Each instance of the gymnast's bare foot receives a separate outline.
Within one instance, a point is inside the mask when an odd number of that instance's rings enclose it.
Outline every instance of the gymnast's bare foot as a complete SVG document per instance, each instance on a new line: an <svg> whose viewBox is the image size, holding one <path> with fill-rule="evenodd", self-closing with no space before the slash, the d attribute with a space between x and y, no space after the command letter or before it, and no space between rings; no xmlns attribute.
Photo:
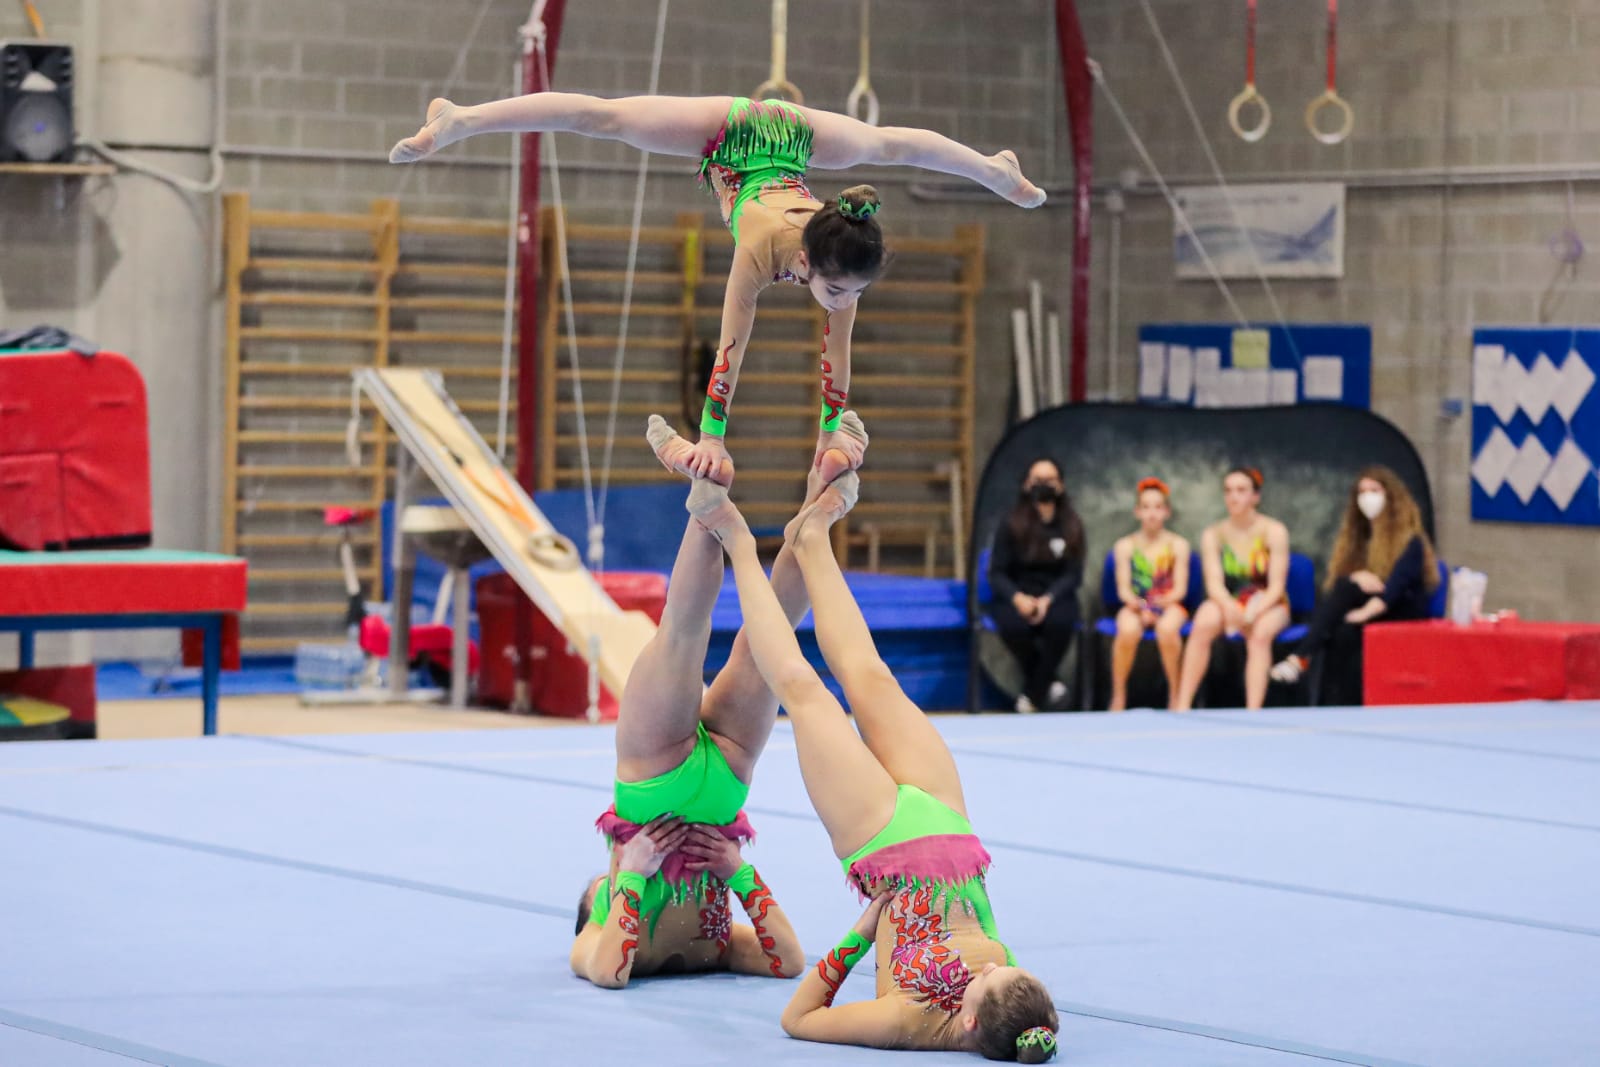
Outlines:
<svg viewBox="0 0 1600 1067"><path fill-rule="evenodd" d="M665 469L693 478L697 476L689 464L695 457L695 447L674 431L661 416L652 414L647 421L646 439ZM733 461L724 454L718 465L708 476L710 480L724 487L731 486L734 475Z"/></svg>
<svg viewBox="0 0 1600 1067"><path fill-rule="evenodd" d="M1000 171L997 183L987 186L993 191L1017 205L1026 208L1036 208L1046 202L1046 194L1023 175L1016 154L1009 150L1003 150L990 158Z"/></svg>
<svg viewBox="0 0 1600 1067"><path fill-rule="evenodd" d="M435 98L428 106L425 123L416 135L397 142L391 151L389 158L391 163L409 163L422 159L468 135L461 115L462 109L447 99Z"/></svg>
<svg viewBox="0 0 1600 1067"><path fill-rule="evenodd" d="M807 504L813 502L823 486L831 483L846 471L858 469L862 464L869 439L859 415L854 410L847 410L840 415L838 429L820 433L812 471L820 477L820 485L816 492L812 492L812 478L808 477Z"/></svg>
<svg viewBox="0 0 1600 1067"><path fill-rule="evenodd" d="M702 477L694 480L685 505L692 517L709 533L725 546L733 536L750 536L748 524L729 498L727 488Z"/></svg>
<svg viewBox="0 0 1600 1067"><path fill-rule="evenodd" d="M823 533L852 509L859 499L859 476L853 471L847 471L841 476L825 486L815 500L804 507L785 527L785 543L793 547L803 534L809 536L818 531Z"/></svg>

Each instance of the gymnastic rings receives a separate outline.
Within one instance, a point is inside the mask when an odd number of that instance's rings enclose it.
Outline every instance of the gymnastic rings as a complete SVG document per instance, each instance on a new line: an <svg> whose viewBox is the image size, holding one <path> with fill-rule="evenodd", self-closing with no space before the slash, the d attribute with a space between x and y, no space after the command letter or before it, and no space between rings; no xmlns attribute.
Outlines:
<svg viewBox="0 0 1600 1067"><path fill-rule="evenodd" d="M568 571L577 569L580 564L580 557L575 544L571 539L555 531L542 531L528 535L526 549L531 559L536 563L551 570Z"/></svg>
<svg viewBox="0 0 1600 1067"><path fill-rule="evenodd" d="M1248 0L1246 27L1246 77L1245 88L1231 102L1228 108L1229 124L1237 136L1249 143L1259 142L1268 132L1271 122L1271 110L1266 100L1258 91L1255 84L1256 52L1257 0ZM1260 109L1259 121L1253 126L1245 127L1242 123L1241 116L1245 109L1253 105Z"/></svg>
<svg viewBox="0 0 1600 1067"><path fill-rule="evenodd" d="M1328 0L1327 65L1326 90L1308 104L1305 115L1307 128L1314 138L1324 145L1336 145L1345 141L1353 129L1355 118L1353 108L1337 93L1337 42L1338 0ZM1338 126L1332 129L1325 129L1320 120L1321 111L1334 107L1338 113Z"/></svg>
<svg viewBox="0 0 1600 1067"><path fill-rule="evenodd" d="M758 101L776 98L803 105L804 97L800 89L786 78L787 24L788 0L772 0L772 58L769 78L756 88L752 97Z"/></svg>
<svg viewBox="0 0 1600 1067"><path fill-rule="evenodd" d="M1305 115L1306 126L1316 140L1326 145L1336 145L1342 143L1352 132L1355 120L1353 108L1331 87L1308 104ZM1339 125L1333 129L1324 129L1320 120L1321 113L1329 108L1334 108L1338 111Z"/></svg>
<svg viewBox="0 0 1600 1067"><path fill-rule="evenodd" d="M1270 128L1272 113L1267 101L1252 83L1231 100L1228 110L1228 121L1235 134L1247 143L1256 143L1263 139ZM1243 125L1241 116L1245 109L1253 106L1259 111L1259 117L1255 125L1247 127Z"/></svg>
<svg viewBox="0 0 1600 1067"><path fill-rule="evenodd" d="M878 126L880 110L878 97L871 86L869 74L870 60L870 0L862 0L858 76L847 97L846 110L851 117L872 126ZM866 106L865 117L859 112L864 101Z"/></svg>

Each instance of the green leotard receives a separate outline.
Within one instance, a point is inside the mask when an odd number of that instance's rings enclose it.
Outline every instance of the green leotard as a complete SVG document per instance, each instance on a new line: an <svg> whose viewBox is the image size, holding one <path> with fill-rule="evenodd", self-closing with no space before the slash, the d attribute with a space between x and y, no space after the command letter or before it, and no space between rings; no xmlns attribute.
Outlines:
<svg viewBox="0 0 1600 1067"><path fill-rule="evenodd" d="M728 227L737 244L739 237L739 219L745 205L765 188L775 185L802 186L812 149L813 130L803 113L794 105L782 100L755 101L742 97L734 98L723 127L707 146L701 162L700 177L706 181L715 167L724 184L737 190L728 215Z"/></svg>
<svg viewBox="0 0 1600 1067"><path fill-rule="evenodd" d="M978 843L968 819L920 788L902 783L898 786L895 810L889 822L863 846L850 856L840 861L848 878L854 866L894 846L902 846L926 837L957 835L971 838L971 846L981 853L985 867L989 858ZM982 873L944 884L943 894L947 905L958 901L976 917L984 934L1004 948L1009 963L1015 965L1016 961L1011 949L998 937L992 909ZM921 875L912 869L892 875L899 888L915 888L921 883L941 880Z"/></svg>

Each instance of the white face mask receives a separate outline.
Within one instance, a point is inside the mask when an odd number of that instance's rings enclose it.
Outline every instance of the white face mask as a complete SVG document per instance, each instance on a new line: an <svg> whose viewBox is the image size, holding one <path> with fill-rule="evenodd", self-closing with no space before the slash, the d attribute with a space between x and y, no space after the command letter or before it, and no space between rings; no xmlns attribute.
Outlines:
<svg viewBox="0 0 1600 1067"><path fill-rule="evenodd" d="M1357 499L1358 508L1369 521L1376 520L1383 511L1385 506L1385 494L1381 491L1366 491L1358 494Z"/></svg>

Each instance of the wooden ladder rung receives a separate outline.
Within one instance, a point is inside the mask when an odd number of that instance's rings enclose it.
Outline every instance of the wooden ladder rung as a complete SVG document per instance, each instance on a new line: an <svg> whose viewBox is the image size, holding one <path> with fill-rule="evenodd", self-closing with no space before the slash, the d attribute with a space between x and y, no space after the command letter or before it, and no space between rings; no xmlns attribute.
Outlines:
<svg viewBox="0 0 1600 1067"><path fill-rule="evenodd" d="M279 376L338 377L349 378L354 371L370 365L366 364L318 364L252 360L240 360L239 371L242 376Z"/></svg>
<svg viewBox="0 0 1600 1067"><path fill-rule="evenodd" d="M567 221L564 226L569 244L576 240L590 239L599 241L624 242L630 240L633 230L629 226L582 223ZM684 240L684 230L676 227L642 226L639 230L639 239L641 243L681 246ZM553 223L547 228L552 237L556 231Z"/></svg>
<svg viewBox="0 0 1600 1067"><path fill-rule="evenodd" d="M391 344L442 345L490 345L498 347L506 343L502 332L476 331L413 331L395 330L390 333ZM513 332L511 344L516 345L516 336Z"/></svg>
<svg viewBox="0 0 1600 1067"><path fill-rule="evenodd" d="M377 307L377 297L369 294L322 293L260 290L241 294L240 301L244 305L265 306L363 308Z"/></svg>
<svg viewBox="0 0 1600 1067"><path fill-rule="evenodd" d="M239 401L240 408L261 411L333 411L348 412L350 405L349 396L321 397L269 396L242 396Z"/></svg>
<svg viewBox="0 0 1600 1067"><path fill-rule="evenodd" d="M364 260L309 257L263 256L250 258L245 265L245 270L272 271L282 271L379 273L383 268L376 261Z"/></svg>
<svg viewBox="0 0 1600 1067"><path fill-rule="evenodd" d="M852 342L852 354L859 354L864 356L881 355L906 355L926 357L959 357L965 355L966 347L955 344L927 344L916 342L863 342Z"/></svg>
<svg viewBox="0 0 1600 1067"><path fill-rule="evenodd" d="M436 263L413 261L400 263L397 268L397 273L403 275L428 275L444 277L505 279L507 269L503 266L475 263Z"/></svg>
<svg viewBox="0 0 1600 1067"><path fill-rule="evenodd" d="M341 582L343 578L342 568L252 568L248 576L250 583L323 582ZM366 568L358 568L358 573L371 577L378 572L374 565Z"/></svg>
<svg viewBox="0 0 1600 1067"><path fill-rule="evenodd" d="M624 368L621 374L622 381L641 383L678 383L682 376L678 371L632 370ZM585 382L596 381L610 382L613 378L613 373L609 368L577 371L576 377ZM558 377L562 380L571 381L575 376L572 370L564 368L558 371ZM807 379L814 380L814 375Z"/></svg>
<svg viewBox="0 0 1600 1067"><path fill-rule="evenodd" d="M887 447L899 450L914 450L920 452L961 452L963 447L960 441L946 438L905 438L891 436L887 433L880 436L874 433L875 447ZM747 447L753 445L762 449L814 449L817 437L783 436L772 437L751 435L741 438L741 443ZM582 445L582 437L564 434L555 436L555 444L559 447L577 447ZM816 414L814 410L808 409L812 418ZM659 411L665 417L669 414L665 411ZM591 444L597 435L591 434Z"/></svg>
<svg viewBox="0 0 1600 1067"><path fill-rule="evenodd" d="M683 345L682 338L638 337L629 336L626 348L635 349L671 351L681 349ZM579 349L601 349L614 351L617 345L617 336L585 335L576 337L576 344ZM557 344L564 350L571 341L570 335L562 334L557 337Z"/></svg>
<svg viewBox="0 0 1600 1067"><path fill-rule="evenodd" d="M628 313L633 317L681 317L686 310L679 304L656 304L633 302ZM575 315L621 315L624 307L621 302L601 301L575 301L571 306Z"/></svg>
<svg viewBox="0 0 1600 1067"><path fill-rule="evenodd" d="M401 215L399 225L400 233L490 237L504 240L508 235L508 223L479 220L438 217Z"/></svg>
<svg viewBox="0 0 1600 1067"><path fill-rule="evenodd" d="M343 445L346 441L346 434L342 432L245 430L239 433L238 441L243 444L334 444ZM378 441L378 434L374 431L363 431L360 435L361 442L370 444Z"/></svg>
<svg viewBox="0 0 1600 1067"><path fill-rule="evenodd" d="M604 269L576 269L569 272L570 278L574 281L592 281L622 283L626 282L627 274L626 270ZM672 284L681 285L685 279L683 273L676 271L650 271L636 270L633 275L635 284Z"/></svg>
<svg viewBox="0 0 1600 1067"><path fill-rule="evenodd" d="M241 534L235 540L236 545L243 547L283 547L316 546L334 544L339 538L338 531L331 530L317 534Z"/></svg>
<svg viewBox="0 0 1600 1067"><path fill-rule="evenodd" d="M239 501L238 513L241 519L247 519L252 512L281 514L291 513L322 514L327 508L370 509L376 511L383 501L363 500L323 501L317 502L304 501L262 500L244 498ZM353 531L352 538L356 543L375 537L374 528L365 529L358 527Z"/></svg>
<svg viewBox="0 0 1600 1067"><path fill-rule="evenodd" d="M265 210L250 210L249 222L252 229L261 229L375 232L385 221L383 217L375 214L368 215L300 212Z"/></svg>
<svg viewBox="0 0 1600 1067"><path fill-rule="evenodd" d="M342 615L346 608L346 604L339 601L321 602L278 603L254 601L248 604L245 610L246 617L289 617L309 615L336 614Z"/></svg>
<svg viewBox="0 0 1600 1067"><path fill-rule="evenodd" d="M359 330L289 327L241 327L238 335L245 340L291 340L375 343L381 338L378 330Z"/></svg>
<svg viewBox="0 0 1600 1067"><path fill-rule="evenodd" d="M365 467L355 468L325 465L270 465L242 464L237 468L238 476L271 479L289 479L319 477L340 480L370 478L380 473L380 467Z"/></svg>
<svg viewBox="0 0 1600 1067"><path fill-rule="evenodd" d="M504 298L492 297L439 297L417 296L397 296L391 298L390 305L393 309L450 311L479 311L503 313L505 308Z"/></svg>

